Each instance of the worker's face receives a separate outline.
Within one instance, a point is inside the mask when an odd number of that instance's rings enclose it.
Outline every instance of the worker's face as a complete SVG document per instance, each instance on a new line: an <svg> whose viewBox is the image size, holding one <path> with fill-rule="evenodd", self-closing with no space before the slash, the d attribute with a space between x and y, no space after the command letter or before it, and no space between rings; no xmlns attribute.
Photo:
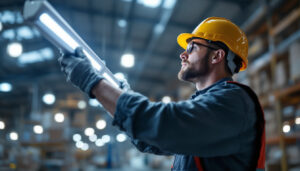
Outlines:
<svg viewBox="0 0 300 171"><path fill-rule="evenodd" d="M181 80L187 81L194 82L198 81L198 79L208 74L210 66L210 61L209 63L210 58L210 54L211 50L207 47L205 46L209 46L207 42L204 40L198 39L196 40L192 40L188 45L187 50L180 54L181 62L181 69L179 73L178 74L178 78ZM201 44L196 44L199 43Z"/></svg>

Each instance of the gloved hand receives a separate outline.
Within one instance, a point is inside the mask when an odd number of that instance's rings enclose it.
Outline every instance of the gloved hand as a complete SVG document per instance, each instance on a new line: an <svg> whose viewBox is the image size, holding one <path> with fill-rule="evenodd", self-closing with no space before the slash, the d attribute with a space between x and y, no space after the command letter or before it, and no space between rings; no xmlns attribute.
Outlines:
<svg viewBox="0 0 300 171"><path fill-rule="evenodd" d="M120 83L120 89L122 89L124 91L131 91L130 85L129 84L127 80L125 79L118 79L118 80Z"/></svg>
<svg viewBox="0 0 300 171"><path fill-rule="evenodd" d="M74 54L72 54L66 53L61 55L58 60L61 67L61 70L66 74L67 80L68 81L69 81L74 85L87 94L92 98L95 98L92 93L91 91L94 86L101 80L105 78L99 74L97 70L95 70L86 56L85 56L81 47L78 48L77 47Z"/></svg>

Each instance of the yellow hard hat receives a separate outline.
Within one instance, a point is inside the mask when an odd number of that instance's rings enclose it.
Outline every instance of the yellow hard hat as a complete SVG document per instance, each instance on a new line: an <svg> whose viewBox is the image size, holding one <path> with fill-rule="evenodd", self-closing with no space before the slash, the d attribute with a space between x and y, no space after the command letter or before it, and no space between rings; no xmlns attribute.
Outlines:
<svg viewBox="0 0 300 171"><path fill-rule="evenodd" d="M246 36L244 32L236 25L229 20L221 17L209 17L200 23L195 29L192 33L183 33L178 36L177 39L178 44L183 48L186 49L188 44L188 39L195 37L203 38L204 39L214 41L219 41L225 44L230 50L241 58L243 62L242 63L242 67L239 69L242 71L246 69L248 64L248 58L247 60L248 52L248 41Z"/></svg>

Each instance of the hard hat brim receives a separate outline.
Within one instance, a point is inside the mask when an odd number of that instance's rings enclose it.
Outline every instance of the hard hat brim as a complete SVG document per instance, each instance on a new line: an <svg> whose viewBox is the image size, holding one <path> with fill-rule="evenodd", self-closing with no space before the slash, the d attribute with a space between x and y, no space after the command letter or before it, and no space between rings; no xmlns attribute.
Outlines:
<svg viewBox="0 0 300 171"><path fill-rule="evenodd" d="M187 40L193 37L197 37L202 38L194 34L188 33L182 33L178 35L177 39L177 43L184 49L186 49L188 44Z"/></svg>

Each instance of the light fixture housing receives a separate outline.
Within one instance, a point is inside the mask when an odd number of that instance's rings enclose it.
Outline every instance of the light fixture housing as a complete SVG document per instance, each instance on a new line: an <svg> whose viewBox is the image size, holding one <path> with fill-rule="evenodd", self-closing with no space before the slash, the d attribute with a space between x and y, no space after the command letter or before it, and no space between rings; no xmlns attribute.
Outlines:
<svg viewBox="0 0 300 171"><path fill-rule="evenodd" d="M64 52L73 53L77 47L82 47L83 51L86 56L90 61L93 67L102 75L113 85L116 87L120 87L120 83L111 72L105 65L103 61L97 55L85 42L72 28L54 8L45 0L35 0L31 1L27 0L24 5L23 16L26 21L28 21L37 27L37 28L42 34L45 37L52 43Z"/></svg>

